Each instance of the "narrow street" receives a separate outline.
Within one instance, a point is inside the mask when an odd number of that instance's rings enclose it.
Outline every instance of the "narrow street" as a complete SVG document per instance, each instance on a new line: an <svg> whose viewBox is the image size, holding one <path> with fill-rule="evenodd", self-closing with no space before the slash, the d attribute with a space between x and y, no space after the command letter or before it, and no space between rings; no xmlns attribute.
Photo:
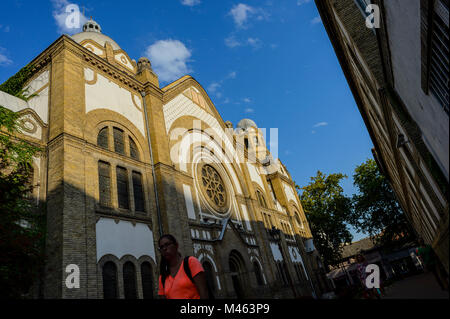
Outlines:
<svg viewBox="0 0 450 319"><path fill-rule="evenodd" d="M412 276L400 281L394 283L386 288L385 290L386 296L382 299L448 299L450 294L446 291L441 290L433 274L431 273L423 273L418 275Z"/></svg>

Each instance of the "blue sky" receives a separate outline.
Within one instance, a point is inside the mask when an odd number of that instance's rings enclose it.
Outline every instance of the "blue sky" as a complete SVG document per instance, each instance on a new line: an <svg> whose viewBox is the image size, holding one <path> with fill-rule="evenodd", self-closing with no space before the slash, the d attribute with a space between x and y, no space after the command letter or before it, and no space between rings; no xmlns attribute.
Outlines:
<svg viewBox="0 0 450 319"><path fill-rule="evenodd" d="M101 25L103 33L111 37L136 61L144 55L150 58L163 86L185 74L190 74L204 87L224 120L230 120L235 126L241 118L252 118L260 128L278 128L278 154L297 184L304 187L319 169L325 173L342 172L350 177L341 184L348 195L355 193L351 177L356 166L372 156L370 151L373 146L315 6L313 0L265 0L219 1L213 0L119 1L47 0L37 1L14 0L1 3L0 18L0 83L5 81L44 50L63 33L75 34L79 31L66 29L63 23L66 17L64 10L69 3L76 4ZM354 240L365 237L354 233Z"/></svg>

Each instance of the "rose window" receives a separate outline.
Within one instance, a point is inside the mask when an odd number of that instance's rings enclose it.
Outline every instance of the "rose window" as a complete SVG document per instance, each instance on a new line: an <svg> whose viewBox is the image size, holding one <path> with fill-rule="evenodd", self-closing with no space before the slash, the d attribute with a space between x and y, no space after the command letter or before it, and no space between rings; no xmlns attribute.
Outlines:
<svg viewBox="0 0 450 319"><path fill-rule="evenodd" d="M226 206L226 191L222 179L217 171L212 166L208 165L204 165L201 170L201 178L205 193L206 193L210 201L214 203L218 207L222 208Z"/></svg>

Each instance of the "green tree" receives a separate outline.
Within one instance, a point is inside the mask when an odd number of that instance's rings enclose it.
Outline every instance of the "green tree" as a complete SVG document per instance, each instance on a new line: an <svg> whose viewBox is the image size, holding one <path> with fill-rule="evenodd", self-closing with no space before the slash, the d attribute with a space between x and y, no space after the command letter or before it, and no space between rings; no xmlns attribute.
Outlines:
<svg viewBox="0 0 450 319"><path fill-rule="evenodd" d="M13 112L0 105L0 253L0 298L23 298L39 277L42 267L44 258L43 249L45 241L45 215L41 213L30 198L32 187L30 183L32 158L40 151L38 147L18 138L20 125L19 114ZM26 90L21 89L30 71L30 67L25 67L14 76L0 86L0 90L26 100Z"/></svg>
<svg viewBox="0 0 450 319"><path fill-rule="evenodd" d="M367 161L356 167L354 177L354 186L358 189L358 193L353 196L353 210L349 223L358 230L369 234L374 240L376 244L380 244L387 248L396 246L415 239L413 233L407 220L396 198L394 193L387 180L381 173L375 161L369 158Z"/></svg>
<svg viewBox="0 0 450 319"><path fill-rule="evenodd" d="M303 192L299 196L304 210L309 222L315 245L318 251L321 255L327 267L338 262L341 257L343 243L350 242L353 238L347 227L346 223L351 213L351 199L347 197L343 194L343 189L339 184L341 180L347 176L340 173L327 175L319 171L316 176L311 178L310 184L302 188L296 186L297 189Z"/></svg>

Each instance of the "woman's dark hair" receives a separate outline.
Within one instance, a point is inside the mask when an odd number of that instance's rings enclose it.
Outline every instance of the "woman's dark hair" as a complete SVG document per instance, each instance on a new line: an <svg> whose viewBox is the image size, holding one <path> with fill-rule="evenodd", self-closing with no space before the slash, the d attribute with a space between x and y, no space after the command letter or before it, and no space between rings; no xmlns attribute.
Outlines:
<svg viewBox="0 0 450 319"><path fill-rule="evenodd" d="M161 255L160 270L160 274L164 280L169 274L169 269L168 264L164 257L162 256ZM173 243L176 244L177 242L176 238L173 235L169 234L164 234L166 235L162 235L158 241L158 246L163 238L167 238L169 240Z"/></svg>

